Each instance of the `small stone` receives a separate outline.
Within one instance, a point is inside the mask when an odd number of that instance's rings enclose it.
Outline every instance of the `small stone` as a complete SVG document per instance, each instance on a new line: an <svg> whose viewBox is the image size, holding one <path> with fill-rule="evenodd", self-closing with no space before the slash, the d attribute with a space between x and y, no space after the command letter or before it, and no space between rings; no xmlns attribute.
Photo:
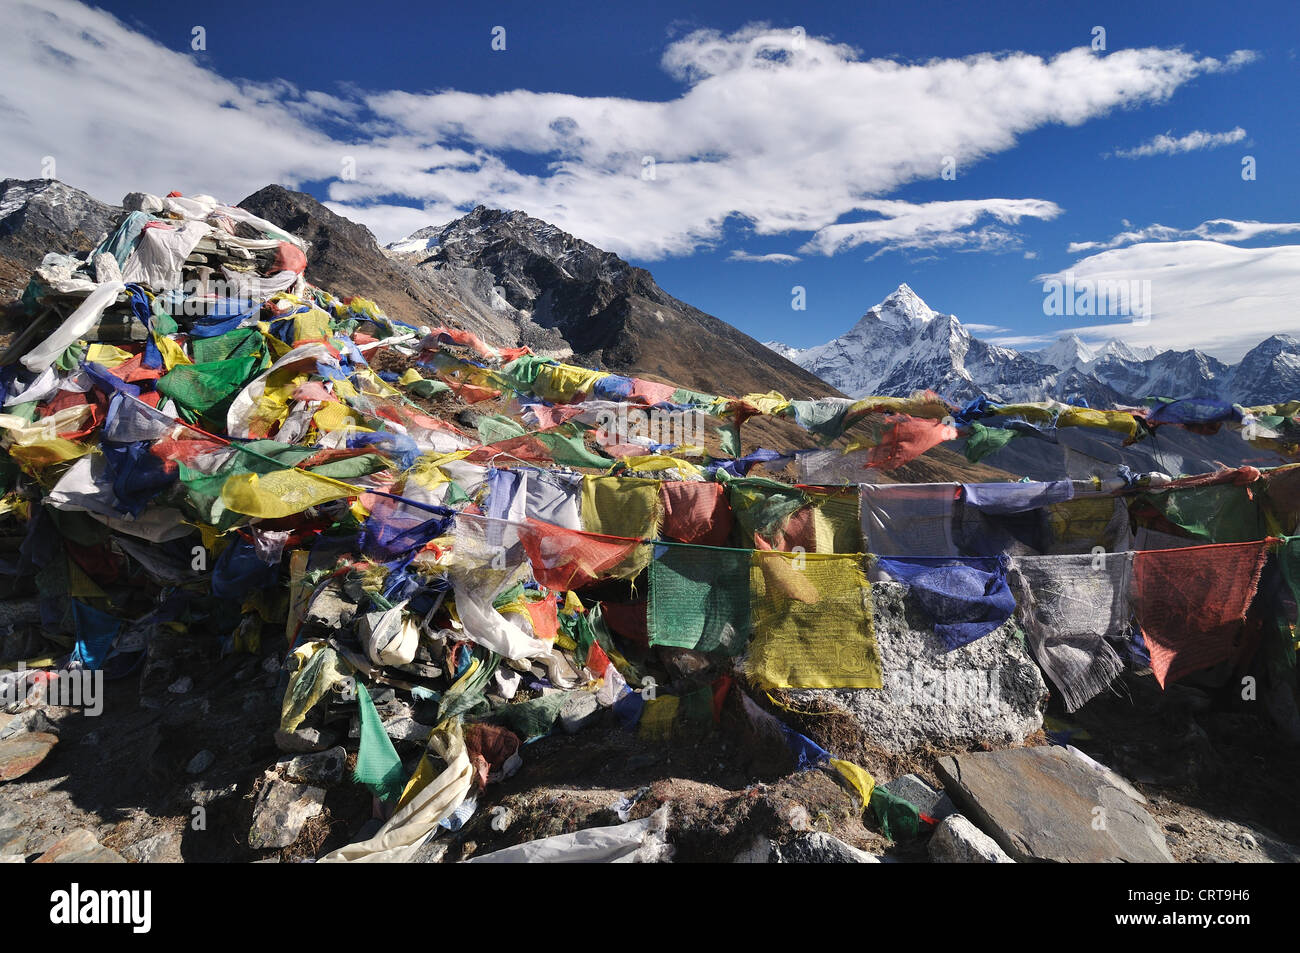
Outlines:
<svg viewBox="0 0 1300 953"><path fill-rule="evenodd" d="M938 863L1015 863L992 838L982 832L966 818L959 814L951 814L938 825L928 845L928 851L931 861Z"/></svg>
<svg viewBox="0 0 1300 953"><path fill-rule="evenodd" d="M296 756L289 760L281 762L282 768L281 772L287 780L327 787L338 783L342 780L347 754L346 748L338 746L323 752Z"/></svg>
<svg viewBox="0 0 1300 953"><path fill-rule="evenodd" d="M574 734L593 723L601 715L601 707L594 693L584 691L575 693L569 696L562 707L559 716L559 720L564 731L569 734Z"/></svg>
<svg viewBox="0 0 1300 953"><path fill-rule="evenodd" d="M138 841L125 848L122 853L127 859L140 863L181 863L180 848L180 836L174 833L161 833Z"/></svg>
<svg viewBox="0 0 1300 953"><path fill-rule="evenodd" d="M879 857L856 848L830 835L817 831L799 834L790 841L776 848L776 863L880 863Z"/></svg>
<svg viewBox="0 0 1300 953"><path fill-rule="evenodd" d="M1236 840L1246 849L1255 851L1259 851L1259 845L1255 837L1249 831L1241 831L1236 836Z"/></svg>
<svg viewBox="0 0 1300 953"><path fill-rule="evenodd" d="M186 770L188 774L197 775L204 773L215 761L215 756L211 751L204 749L194 755L187 765Z"/></svg>
<svg viewBox="0 0 1300 953"><path fill-rule="evenodd" d="M326 792L323 788L280 781L271 772L267 772L267 783L263 788L254 807L252 824L249 835L249 846L254 849L262 849L286 847L295 841L307 820L321 813Z"/></svg>
<svg viewBox="0 0 1300 953"><path fill-rule="evenodd" d="M1185 826L1178 822L1174 822L1165 825L1165 830L1172 833L1183 835L1187 834L1188 832Z"/></svg>
<svg viewBox="0 0 1300 953"><path fill-rule="evenodd" d="M189 676L182 676L168 686L167 691L174 694L184 694L190 692L193 686L193 679Z"/></svg>
<svg viewBox="0 0 1300 953"><path fill-rule="evenodd" d="M13 736L0 742L0 782L12 780L23 776L43 762L58 742L58 737L47 732L25 732Z"/></svg>
<svg viewBox="0 0 1300 953"><path fill-rule="evenodd" d="M237 783L233 782L221 788L205 788L201 782L194 782L186 788L185 797L192 804L205 806L211 803L234 796L237 792Z"/></svg>
<svg viewBox="0 0 1300 953"><path fill-rule="evenodd" d="M939 822L955 812L955 807L946 793L933 788L917 774L906 774L881 785L883 789L915 806L919 812Z"/></svg>

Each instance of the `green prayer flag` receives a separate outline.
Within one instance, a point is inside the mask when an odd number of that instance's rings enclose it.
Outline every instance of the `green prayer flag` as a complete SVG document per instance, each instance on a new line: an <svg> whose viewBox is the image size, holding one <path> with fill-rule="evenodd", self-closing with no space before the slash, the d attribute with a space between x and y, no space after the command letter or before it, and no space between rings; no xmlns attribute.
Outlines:
<svg viewBox="0 0 1300 953"><path fill-rule="evenodd" d="M647 616L649 643L736 656L748 643L751 628L749 579L750 557L749 552L660 545L650 566Z"/></svg>
<svg viewBox="0 0 1300 953"><path fill-rule="evenodd" d="M353 776L356 781L365 785L382 801L391 802L399 798L405 785L404 774L401 761L384 728L383 723L364 684L358 681L356 685L360 718L359 748Z"/></svg>

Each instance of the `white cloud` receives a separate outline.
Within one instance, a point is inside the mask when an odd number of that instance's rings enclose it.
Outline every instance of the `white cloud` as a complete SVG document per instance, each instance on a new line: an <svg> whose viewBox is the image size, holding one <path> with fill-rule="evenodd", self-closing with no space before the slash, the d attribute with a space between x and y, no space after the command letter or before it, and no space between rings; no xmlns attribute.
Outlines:
<svg viewBox="0 0 1300 953"><path fill-rule="evenodd" d="M864 244L881 245L881 250L972 247L982 250L992 250L1016 244L1019 240L1005 229L990 225L976 231L969 228L986 215L1006 224L1015 224L1025 217L1052 219L1062 212L1055 203L1034 199L987 199L980 200L939 201L922 204L885 200L858 203L855 210L875 213L881 217L865 221L836 224L819 229L799 251L832 255Z"/></svg>
<svg viewBox="0 0 1300 953"><path fill-rule="evenodd" d="M978 323L964 323L963 327L969 331L976 334L987 334L1004 333L1010 331L1007 328L995 325Z"/></svg>
<svg viewBox="0 0 1300 953"><path fill-rule="evenodd" d="M1118 157L1134 159L1160 155L1171 155L1216 148L1241 141L1246 137L1246 131L1239 126L1229 132L1213 133L1198 130L1178 138L1165 134L1158 135L1132 149L1116 149L1113 154Z"/></svg>
<svg viewBox="0 0 1300 953"><path fill-rule="evenodd" d="M1216 241L1197 240L1137 244L1101 252L1077 262L1069 268L1076 288L1084 287L1079 282L1147 282L1151 307L1149 322L1143 325L1123 318L1098 318L1092 323L1079 325L1080 317L1058 317L1063 324L1060 334L1074 332L1087 341L1101 343L1116 337L1131 345L1180 350L1196 348L1233 363L1262 339L1282 328L1296 327L1296 301L1300 299L1300 244L1248 249ZM1066 271L1038 278L1066 282Z"/></svg>
<svg viewBox="0 0 1300 953"><path fill-rule="evenodd" d="M1182 229L1156 224L1140 229L1132 229L1119 233L1105 241L1082 242L1070 243L1066 250L1072 254L1087 251L1106 250L1140 242L1153 241L1163 242L1200 239L1219 242L1232 242L1245 241L1268 235L1282 235L1300 232L1300 223L1266 223L1225 219L1211 219L1190 229Z"/></svg>
<svg viewBox="0 0 1300 953"><path fill-rule="evenodd" d="M739 249L731 251L727 259L729 261L742 262L765 263L792 264L801 260L798 256L782 253L754 254Z"/></svg>
<svg viewBox="0 0 1300 953"><path fill-rule="evenodd" d="M166 48L103 12L66 0L9 0L0 53L5 69L0 84L0 166L6 174L35 178L45 155L56 157L58 177L108 200L132 190L208 192L231 202L270 182L328 181L332 209L370 226L382 242L399 238L421 224L439 224L479 204L525 210L602 247L644 260L684 254L718 243L728 219L739 219L759 235L812 233L815 247L994 249L1015 247L1019 238L1003 226L1056 208L1039 199L973 199L962 216L954 203L879 203L906 183L937 177L944 157L954 156L962 168L1014 147L1020 135L1051 124L1077 125L1118 108L1164 101L1189 80L1249 63L1249 52L1214 60L1177 49L1127 49L1100 57L1083 47L1047 57L1015 52L913 63L861 58L852 48L810 35L794 50L789 32L752 25L730 34L699 30L668 45L661 65L682 84L680 94L663 102L518 90L500 93L302 90L288 81L253 83L223 78L189 53ZM523 153L545 164L541 171L521 171L501 157ZM836 224L861 210L881 217L866 223ZM356 180L340 181L346 157L355 161ZM1002 224L975 225L984 216Z"/></svg>

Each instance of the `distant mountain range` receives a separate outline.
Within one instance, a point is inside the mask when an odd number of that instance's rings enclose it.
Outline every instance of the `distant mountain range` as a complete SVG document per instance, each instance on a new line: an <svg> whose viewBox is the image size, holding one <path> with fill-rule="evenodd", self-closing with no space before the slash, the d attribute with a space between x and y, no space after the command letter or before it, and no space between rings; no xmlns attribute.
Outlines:
<svg viewBox="0 0 1300 953"><path fill-rule="evenodd" d="M955 316L934 311L905 283L865 314L847 333L819 346L799 350L774 341L767 346L850 396L903 396L928 387L957 402L983 396L1002 402L1056 400L1095 407L1133 404L1146 397L1210 397L1250 406L1300 398L1300 338L1277 334L1258 344L1233 366L1198 351L1135 349L1116 339L1094 349L1074 335L1063 336L1044 350L1022 352L980 340L969 333Z"/></svg>

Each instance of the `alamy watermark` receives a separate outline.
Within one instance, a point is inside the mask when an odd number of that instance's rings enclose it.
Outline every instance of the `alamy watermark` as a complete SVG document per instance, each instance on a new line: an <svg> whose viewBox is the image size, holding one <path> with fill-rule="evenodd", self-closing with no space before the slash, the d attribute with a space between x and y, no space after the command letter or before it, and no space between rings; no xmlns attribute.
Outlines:
<svg viewBox="0 0 1300 953"><path fill-rule="evenodd" d="M1042 287L1044 294L1043 313L1048 316L1127 316L1133 324L1142 325L1149 323L1152 313L1152 282L1146 279L1101 279L1079 278L1071 271L1065 271L1062 279L1055 277L1045 280Z"/></svg>
<svg viewBox="0 0 1300 953"><path fill-rule="evenodd" d="M603 409L597 413L597 424L610 437L621 443L666 446L703 446L705 433L702 413L695 411L672 411L649 408L644 409L620 404L617 409Z"/></svg>
<svg viewBox="0 0 1300 953"><path fill-rule="evenodd" d="M936 670L917 666L909 670L895 671L888 674L886 687L894 704L908 706L945 707L979 711L993 715L1007 709L1002 697L1001 669Z"/></svg>
<svg viewBox="0 0 1300 953"><path fill-rule="evenodd" d="M29 705L43 704L54 707L81 707L88 718L102 714L104 675L103 670L75 669L52 671L28 669L20 662L16 671L0 673L0 709L7 709L25 703Z"/></svg>

